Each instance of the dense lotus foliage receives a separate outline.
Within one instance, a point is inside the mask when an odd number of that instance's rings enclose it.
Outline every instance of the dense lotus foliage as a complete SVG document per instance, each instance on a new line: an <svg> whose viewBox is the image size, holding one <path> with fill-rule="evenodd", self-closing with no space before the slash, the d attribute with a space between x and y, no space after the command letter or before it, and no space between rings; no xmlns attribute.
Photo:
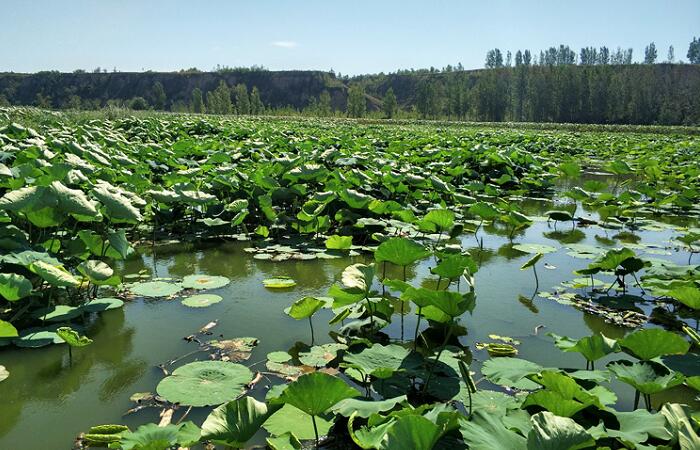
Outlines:
<svg viewBox="0 0 700 450"><path fill-rule="evenodd" d="M245 365L261 336L212 340L211 323L186 339L201 353L198 360L167 369L152 393L134 396L140 406L162 409L162 420L132 429L122 425L97 425L81 434L76 446L128 449L243 448L262 434L269 448L282 450L307 447L385 449L471 448L475 449L700 448L698 413L691 406L700 389L700 377L672 367L668 357L699 361L700 269L692 260L700 247L700 139L694 136L629 133L537 131L407 125L377 125L327 121L153 115L99 120L10 107L0 112L0 346L36 347L65 343L72 355L93 341L82 332L95 315L127 305L134 297L158 300L178 298L185 307L206 308L223 300L215 291L232 282L227 277L193 274L177 280L119 273L118 266L140 247L168 239L248 241L253 258L283 264L288 260L331 259L343 255L366 255L364 262L347 265L331 288L280 307L280 313L309 323L309 342L269 353L260 365ZM551 334L551 351L580 353L581 367L546 367L517 357L519 341L494 334L490 343L471 342L465 320L479 305L479 286L476 280L485 230L507 238L510 250L530 257L521 269L532 272L535 294L589 312L630 330L623 338L598 334L576 338ZM518 241L523 232L538 221L551 223L552 233L573 233L586 226L630 234L639 229L672 229L674 250L687 253L687 264L679 265L643 254L634 242L613 248L562 242L580 264L566 290L540 293L538 271L548 266L540 260L555 247ZM313 318L322 309L333 311L331 342L317 345ZM556 198L553 209L538 217L528 216L520 206L523 198ZM422 261L430 262L431 283L413 284L406 270ZM297 285L292 277L261 280L270 296ZM688 391L688 405L665 402L662 392L681 386ZM615 408L619 388L636 392L633 411ZM191 408L209 408L206 420L196 423L186 419ZM635 298L654 305L648 316L634 307ZM487 350L485 362L474 359L473 350ZM0 382L13 375L0 364ZM476 246L470 250L460 244L465 236ZM408 316L415 317L415 329L403 325ZM583 218L581 208L596 213ZM683 225L669 224L679 216Z"/></svg>

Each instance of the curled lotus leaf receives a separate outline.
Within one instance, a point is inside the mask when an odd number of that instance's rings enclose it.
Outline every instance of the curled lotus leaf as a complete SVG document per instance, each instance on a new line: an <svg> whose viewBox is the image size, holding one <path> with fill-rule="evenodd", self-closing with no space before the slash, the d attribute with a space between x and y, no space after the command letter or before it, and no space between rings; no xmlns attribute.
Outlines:
<svg viewBox="0 0 700 450"><path fill-rule="evenodd" d="M263 286L270 289L282 289L291 288L296 286L296 282L292 279L288 277L278 277L276 278L272 278L263 280Z"/></svg>

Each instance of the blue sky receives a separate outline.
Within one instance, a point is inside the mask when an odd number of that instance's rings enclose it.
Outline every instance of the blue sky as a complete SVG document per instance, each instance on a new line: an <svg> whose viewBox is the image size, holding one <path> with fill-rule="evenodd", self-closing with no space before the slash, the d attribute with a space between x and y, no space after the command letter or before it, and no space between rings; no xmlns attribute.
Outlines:
<svg viewBox="0 0 700 450"><path fill-rule="evenodd" d="M354 0L341 2L309 0L268 1L174 0L0 0L0 71L31 72L42 70L71 71L78 68L90 70L98 66L125 71L170 70L192 67L208 70L217 65L240 66L262 65L270 69L330 69L349 74L385 72L403 68L439 67L460 62L467 68L482 67L487 49L498 47L504 51L528 48L535 51L564 42L577 50L584 46L633 47L636 61L641 59L645 45L654 40L659 50L659 59L665 60L669 44L675 47L676 59L686 59L688 44L694 35L700 37L700 0L631 1L613 0L472 1Z"/></svg>

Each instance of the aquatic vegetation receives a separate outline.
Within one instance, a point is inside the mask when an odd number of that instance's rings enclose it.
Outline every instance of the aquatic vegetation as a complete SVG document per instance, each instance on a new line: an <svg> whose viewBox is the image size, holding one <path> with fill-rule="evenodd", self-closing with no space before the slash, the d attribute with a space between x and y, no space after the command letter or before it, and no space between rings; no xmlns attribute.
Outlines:
<svg viewBox="0 0 700 450"><path fill-rule="evenodd" d="M251 446L262 428L269 448L300 448L304 444L385 449L404 448L602 448L688 447L698 443L696 412L667 399L673 390L698 391L698 375L686 369L697 359L700 270L690 262L698 247L699 141L694 137L675 135L509 131L477 128L366 125L342 122L148 116L74 122L59 114L38 122L25 110L5 109L0 123L0 345L35 348L53 344L88 345L81 356L101 344L94 325L97 314L107 319L117 309L162 304L189 316L211 314L206 325L184 339L193 351L158 365L164 375L152 393L135 396L134 412L153 407L163 411L161 423L130 428L109 424L88 429L79 445L132 449L214 444L237 448ZM569 321L571 311L596 323L592 335L558 336L531 347L534 339L502 330L481 330L470 315L484 304L505 323L512 320L509 301L483 289L480 276L494 283L517 284L518 270L533 270L536 293L567 261L578 270L535 298L521 300L533 318L548 301ZM267 334L228 338L214 329L221 319L240 320L231 297L251 264L261 268L252 278L258 292L240 291L266 307L279 304L280 321L309 320L310 339L287 348L267 347L265 358L251 357ZM229 252L212 264L182 257L195 245L217 246L242 240L237 262ZM547 367L525 359L547 350L580 354L579 367ZM310 260L323 260L331 280L305 284ZM177 255L163 276L163 240L176 241ZM135 254L150 253L154 265L122 270ZM490 259L509 264L513 279L491 274ZM634 410L626 412L621 396L636 392ZM195 423L184 420L191 408L202 408ZM647 230L664 237L649 242ZM0 382L8 371L0 365Z"/></svg>

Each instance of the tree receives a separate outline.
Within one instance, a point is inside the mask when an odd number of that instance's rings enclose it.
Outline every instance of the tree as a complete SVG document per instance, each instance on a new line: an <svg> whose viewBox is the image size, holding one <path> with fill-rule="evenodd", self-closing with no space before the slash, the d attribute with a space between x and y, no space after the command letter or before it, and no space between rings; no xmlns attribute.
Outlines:
<svg viewBox="0 0 700 450"><path fill-rule="evenodd" d="M250 105L250 100L247 88L245 84L240 83L235 87L234 92L236 104L236 112L242 115L246 115L250 114L251 110Z"/></svg>
<svg viewBox="0 0 700 450"><path fill-rule="evenodd" d="M609 49L605 46L601 47L598 53L598 64L601 65L605 65L609 64L610 58L610 53Z"/></svg>
<svg viewBox="0 0 700 450"><path fill-rule="evenodd" d="M523 54L523 64L526 66L530 66L532 62L532 58L530 50L528 50L526 49Z"/></svg>
<svg viewBox="0 0 700 450"><path fill-rule="evenodd" d="M632 64L633 53L633 49L632 48L628 48L624 53L623 62L623 64L629 65Z"/></svg>
<svg viewBox="0 0 700 450"><path fill-rule="evenodd" d="M164 88L161 82L157 81L153 84L151 95L153 105L156 110L164 110L167 98Z"/></svg>
<svg viewBox="0 0 700 450"><path fill-rule="evenodd" d="M397 108L397 100L392 87L390 87L386 92L384 96L383 103L383 111L386 118L391 118L395 115Z"/></svg>
<svg viewBox="0 0 700 450"><path fill-rule="evenodd" d="M258 88L254 86L251 92L250 97L250 106L251 114L259 115L264 113L264 105L261 99L260 94Z"/></svg>
<svg viewBox="0 0 700 450"><path fill-rule="evenodd" d="M503 56L501 51L497 48L487 51L485 66L487 68L496 68L503 67Z"/></svg>
<svg viewBox="0 0 700 450"><path fill-rule="evenodd" d="M687 53L687 57L691 64L700 64L700 39L694 37L692 42L689 44L689 48Z"/></svg>
<svg viewBox="0 0 700 450"><path fill-rule="evenodd" d="M512 63L512 53L509 51L507 51L506 55L506 59L505 66L507 67L511 67Z"/></svg>
<svg viewBox="0 0 700 450"><path fill-rule="evenodd" d="M71 95L67 100L65 103L64 107L67 109L74 110L80 110L82 106L82 100L80 96L76 95Z"/></svg>
<svg viewBox="0 0 700 450"><path fill-rule="evenodd" d="M144 110L148 109L149 105L145 98L141 97L135 97L130 100L129 104L129 108L135 110Z"/></svg>
<svg viewBox="0 0 700 450"><path fill-rule="evenodd" d="M654 42L652 42L647 46L645 47L645 51L644 64L654 64L657 58L657 50Z"/></svg>
<svg viewBox="0 0 700 450"><path fill-rule="evenodd" d="M41 93L37 93L35 99L35 105L40 108L45 109L51 109L52 107L52 100L50 96L47 96Z"/></svg>
<svg viewBox="0 0 700 450"><path fill-rule="evenodd" d="M319 115L326 117L332 115L332 111L331 96L327 90L323 90L319 96L318 109Z"/></svg>
<svg viewBox="0 0 700 450"><path fill-rule="evenodd" d="M670 46L669 47L667 57L667 62L669 63L673 63L675 59L675 53L673 45L672 45Z"/></svg>
<svg viewBox="0 0 700 450"><path fill-rule="evenodd" d="M230 90L227 84L224 80L220 80L218 87L213 91L209 91L207 94L207 109L209 113L216 114L230 114L232 110L231 95Z"/></svg>
<svg viewBox="0 0 700 450"><path fill-rule="evenodd" d="M352 84L348 89L347 112L350 117L364 117L366 110L366 103L364 87L358 84Z"/></svg>
<svg viewBox="0 0 700 450"><path fill-rule="evenodd" d="M205 109L202 92L199 88L195 88L192 92L191 111L195 113L204 113Z"/></svg>
<svg viewBox="0 0 700 450"><path fill-rule="evenodd" d="M519 50L518 50L515 55L515 66L518 67L522 65L523 63L523 55L521 51Z"/></svg>

